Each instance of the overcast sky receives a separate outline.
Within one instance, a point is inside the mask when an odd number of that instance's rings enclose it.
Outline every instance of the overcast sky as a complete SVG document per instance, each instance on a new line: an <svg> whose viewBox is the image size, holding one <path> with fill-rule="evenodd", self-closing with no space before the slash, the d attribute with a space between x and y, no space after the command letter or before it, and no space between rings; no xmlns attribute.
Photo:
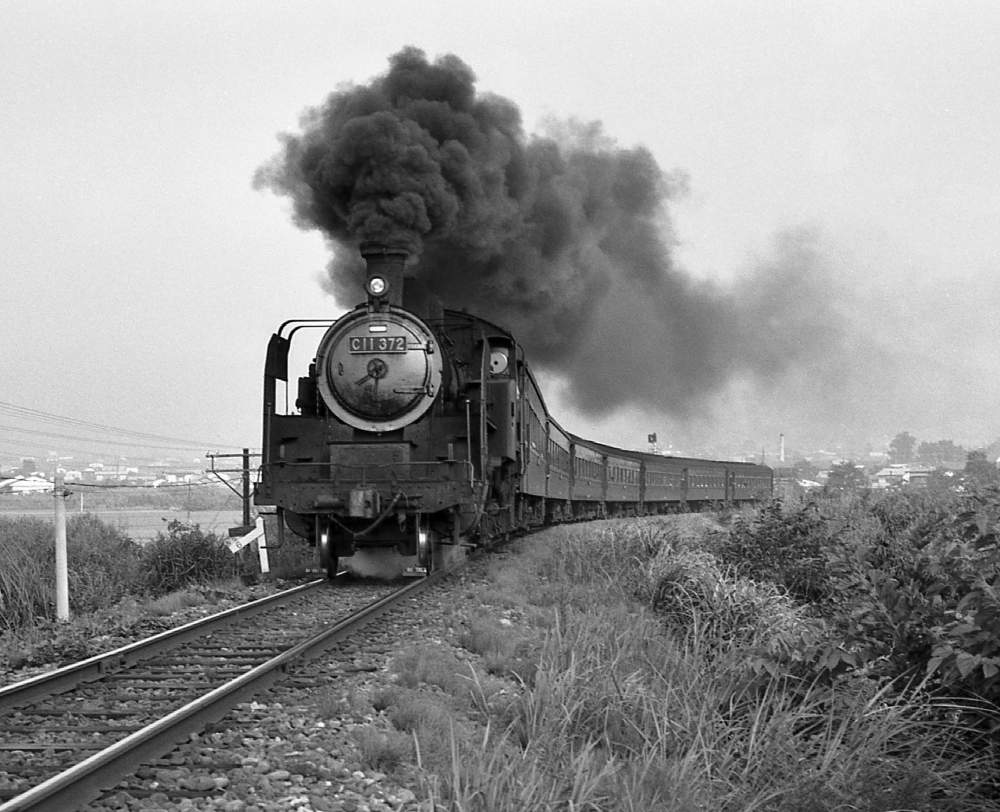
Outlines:
<svg viewBox="0 0 1000 812"><path fill-rule="evenodd" d="M899 431L976 447L1000 437L1000 305L996 272L1000 261L1000 70L1000 4L993 2L549 2L166 2L5 2L0 5L0 173L4 202L0 209L0 401L87 421L223 446L260 445L261 366L268 337L284 319L329 317L341 311L320 285L330 256L321 235L294 227L288 201L251 187L254 171L278 152L278 133L298 131L299 115L345 82L363 83L386 70L388 56L410 44L434 57L453 52L474 70L480 90L516 102L529 136L554 119L598 120L622 147L646 145L663 169L686 173L689 191L670 205L679 262L689 276L736 288L762 266L781 261L781 241L806 233L847 330L827 356L763 385L735 379L697 417L681 420L647 410L588 417L561 398L557 374L546 377L551 409L571 430L612 443L638 447L652 430L678 449L776 449L780 431L800 450L854 443L881 448Z"/></svg>

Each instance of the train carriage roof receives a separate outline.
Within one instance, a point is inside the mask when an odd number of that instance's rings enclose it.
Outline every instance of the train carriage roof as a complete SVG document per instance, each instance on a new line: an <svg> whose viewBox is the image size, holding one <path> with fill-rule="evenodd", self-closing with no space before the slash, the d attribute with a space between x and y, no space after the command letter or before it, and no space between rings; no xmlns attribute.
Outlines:
<svg viewBox="0 0 1000 812"><path fill-rule="evenodd" d="M650 463L673 463L691 467L699 465L724 466L749 471L755 471L771 473L771 469L765 465L754 463L724 460L715 460L669 456L634 450L626 450L576 436L570 435L573 442L590 448L603 454Z"/></svg>

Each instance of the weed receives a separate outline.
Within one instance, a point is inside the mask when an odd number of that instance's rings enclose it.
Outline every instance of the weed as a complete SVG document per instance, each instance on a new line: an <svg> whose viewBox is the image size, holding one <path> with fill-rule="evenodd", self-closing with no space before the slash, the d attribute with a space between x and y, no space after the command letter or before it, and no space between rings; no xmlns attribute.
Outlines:
<svg viewBox="0 0 1000 812"><path fill-rule="evenodd" d="M396 729L403 732L412 733L428 726L432 721L442 718L448 709L444 700L436 696L429 696L401 691L394 696L391 706L386 707L388 718Z"/></svg>
<svg viewBox="0 0 1000 812"><path fill-rule="evenodd" d="M359 716L370 714L373 710L372 703L366 693L356 688L351 688L345 695L339 690L331 688L322 690L313 694L312 711L318 719L329 719L337 717L346 711Z"/></svg>
<svg viewBox="0 0 1000 812"><path fill-rule="evenodd" d="M164 617L169 616L185 608L204 605L207 601L202 593L195 590L181 589L175 592L162 596L146 604L146 611L148 615L155 617Z"/></svg>
<svg viewBox="0 0 1000 812"><path fill-rule="evenodd" d="M418 644L401 651L394 660L392 668L400 685L413 689L421 684L436 686L447 693L457 696L467 695L469 688L470 666L457 658L448 650L433 644Z"/></svg>
<svg viewBox="0 0 1000 812"><path fill-rule="evenodd" d="M395 730L383 731L372 726L368 725L355 728L350 732L359 749L364 767L385 772L390 772L403 764L413 762L415 750L412 737Z"/></svg>
<svg viewBox="0 0 1000 812"><path fill-rule="evenodd" d="M465 631L459 636L459 644L473 653L483 655L482 665L489 674L512 677L521 683L531 684L536 670L536 636L529 627L507 621L507 626L491 615L487 607L480 606L477 612L467 622Z"/></svg>

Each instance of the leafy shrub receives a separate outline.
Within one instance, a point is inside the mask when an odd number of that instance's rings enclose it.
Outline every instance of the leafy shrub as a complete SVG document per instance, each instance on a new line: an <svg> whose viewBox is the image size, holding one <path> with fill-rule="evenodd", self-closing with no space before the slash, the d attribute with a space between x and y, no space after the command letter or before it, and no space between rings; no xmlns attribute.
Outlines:
<svg viewBox="0 0 1000 812"><path fill-rule="evenodd" d="M719 546L719 555L747 576L783 585L795 598L819 608L835 633L803 651L796 670L800 676L830 680L851 672L862 673L869 679L893 682L901 688L930 679L927 687L944 693L1000 703L1000 530L1000 489L994 487L964 495L904 493L865 496L837 503L813 503L793 510L776 503L761 510L755 517L736 523L730 537Z"/></svg>
<svg viewBox="0 0 1000 812"><path fill-rule="evenodd" d="M922 553L918 561L925 592L938 612L930 629L933 646L927 666L927 673L937 675L945 686L956 687L1000 705L1000 544L1000 488L994 486L973 494L968 498L965 510L953 519L943 519L931 524L916 540Z"/></svg>
<svg viewBox="0 0 1000 812"><path fill-rule="evenodd" d="M830 588L825 571L825 549L830 545L825 519L816 502L810 502L796 508L788 506L780 500L774 500L752 516L737 518L727 538L718 547L718 555L724 564L735 567L741 575L756 581L771 581L785 588L795 598L803 602L818 602L826 598Z"/></svg>
<svg viewBox="0 0 1000 812"><path fill-rule="evenodd" d="M168 534L158 533L157 538L145 547L143 559L146 570L146 587L152 594L161 594L180 589L193 583L204 583L239 576L240 563L218 535L203 532L197 524L189 525L176 520L168 523Z"/></svg>
<svg viewBox="0 0 1000 812"><path fill-rule="evenodd" d="M885 532L887 539L902 539L910 529L947 514L956 512L960 503L959 497L954 494L933 494L920 490L906 490L904 491L891 491L866 501L872 516L877 519Z"/></svg>
<svg viewBox="0 0 1000 812"><path fill-rule="evenodd" d="M807 658L828 678L860 668L870 679L891 680L902 687L930 679L929 687L948 694L983 699L996 704L1000 699L1000 602L997 591L1000 556L997 550L997 528L1000 517L1000 492L993 490L964 497L965 509L948 515L955 508L950 496L936 504L896 498L861 505L877 518L880 530L850 544L833 533L825 556L830 595L824 609L837 633L831 639L807 652Z"/></svg>

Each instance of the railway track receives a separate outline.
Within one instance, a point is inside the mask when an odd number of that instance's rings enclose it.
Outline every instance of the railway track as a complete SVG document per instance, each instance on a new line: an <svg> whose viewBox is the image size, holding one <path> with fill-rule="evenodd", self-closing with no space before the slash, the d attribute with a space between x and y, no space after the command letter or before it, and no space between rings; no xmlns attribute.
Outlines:
<svg viewBox="0 0 1000 812"><path fill-rule="evenodd" d="M279 679L291 663L314 657L448 574L448 569L402 587L380 584L333 584L320 580L182 626L130 645L0 689L0 812L31 810L76 810L146 763L167 753L179 742L225 716L237 704L248 701Z"/></svg>

